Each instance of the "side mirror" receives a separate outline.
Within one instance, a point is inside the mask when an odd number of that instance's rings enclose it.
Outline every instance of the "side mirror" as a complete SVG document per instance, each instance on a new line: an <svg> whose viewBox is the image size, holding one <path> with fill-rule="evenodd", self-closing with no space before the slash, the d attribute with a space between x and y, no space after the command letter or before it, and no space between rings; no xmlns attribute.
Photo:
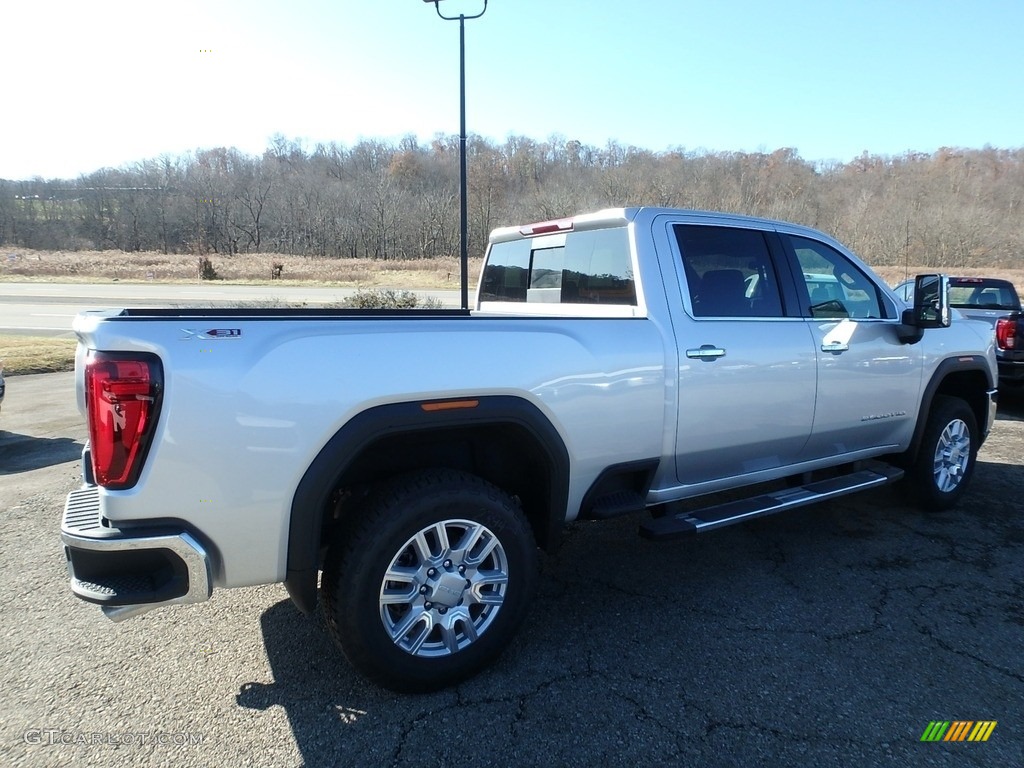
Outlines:
<svg viewBox="0 0 1024 768"><path fill-rule="evenodd" d="M951 321L951 313L948 296L949 288L948 276L939 274L916 275L913 298L913 308L904 310L901 317L901 330L900 337L903 342L913 344L920 340L925 329L950 327Z"/></svg>
<svg viewBox="0 0 1024 768"><path fill-rule="evenodd" d="M932 328L949 327L951 323L951 313L949 305L949 281L947 275L935 274L933 275L918 275L915 279L914 304L914 324L921 329Z"/></svg>

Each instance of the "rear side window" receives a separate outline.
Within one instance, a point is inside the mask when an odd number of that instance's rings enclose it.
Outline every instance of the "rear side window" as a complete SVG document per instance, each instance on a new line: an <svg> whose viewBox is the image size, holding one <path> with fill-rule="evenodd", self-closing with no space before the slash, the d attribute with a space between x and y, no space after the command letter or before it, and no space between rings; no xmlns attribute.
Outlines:
<svg viewBox="0 0 1024 768"><path fill-rule="evenodd" d="M777 278L764 236L759 230L725 227L693 225L675 225L675 231L680 250L694 317L783 317L783 307Z"/></svg>
<svg viewBox="0 0 1024 768"><path fill-rule="evenodd" d="M636 293L627 229L616 228L582 231L492 244L482 279L481 300L536 303L636 305Z"/></svg>

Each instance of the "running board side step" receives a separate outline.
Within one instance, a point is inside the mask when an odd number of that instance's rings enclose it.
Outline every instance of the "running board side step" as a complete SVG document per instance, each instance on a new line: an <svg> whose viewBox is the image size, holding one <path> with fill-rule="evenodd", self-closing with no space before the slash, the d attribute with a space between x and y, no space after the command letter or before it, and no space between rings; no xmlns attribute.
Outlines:
<svg viewBox="0 0 1024 768"><path fill-rule="evenodd" d="M894 482L902 478L905 473L902 469L880 462L869 462L862 469L840 476L809 483L802 486L775 491L758 496L649 520L640 525L640 534L646 538L660 540L678 538L689 534L711 530L742 522L751 519L815 503Z"/></svg>

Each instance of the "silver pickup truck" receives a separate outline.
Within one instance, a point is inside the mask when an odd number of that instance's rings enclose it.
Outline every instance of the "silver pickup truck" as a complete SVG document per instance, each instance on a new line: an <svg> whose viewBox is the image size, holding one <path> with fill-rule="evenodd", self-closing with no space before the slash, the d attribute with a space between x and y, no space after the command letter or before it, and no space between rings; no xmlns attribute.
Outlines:
<svg viewBox="0 0 1024 768"><path fill-rule="evenodd" d="M493 231L473 311L191 310L126 309L84 313L76 319L78 399L91 435L83 457L84 485L68 497L61 530L74 592L118 621L160 606L206 600L215 588L282 582L301 611L315 610L318 592L331 634L353 666L378 683L403 692L436 689L469 676L497 658L527 613L538 578L538 549L554 548L567 521L636 514L641 535L659 539L696 533L903 479L912 497L927 509L946 509L964 492L995 413L996 369L991 328L950 316L945 278L919 276L913 309L906 306L855 256L821 232L780 222L728 215L643 207L611 210Z"/></svg>

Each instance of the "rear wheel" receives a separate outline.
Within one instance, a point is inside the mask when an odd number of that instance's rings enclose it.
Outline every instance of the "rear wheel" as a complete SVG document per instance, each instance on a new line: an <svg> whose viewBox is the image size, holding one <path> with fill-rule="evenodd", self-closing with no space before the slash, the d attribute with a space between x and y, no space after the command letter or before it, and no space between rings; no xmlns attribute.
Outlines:
<svg viewBox="0 0 1024 768"><path fill-rule="evenodd" d="M368 501L354 526L338 531L329 547L321 583L321 598L330 632L352 665L372 680L393 690L411 692L434 690L466 678L492 662L506 646L526 614L536 584L538 560L532 531L517 503L500 489L471 474L437 469L397 479Z"/></svg>
<svg viewBox="0 0 1024 768"><path fill-rule="evenodd" d="M935 398L925 428L919 452L908 474L908 489L915 503L927 510L945 510L955 505L967 487L973 473L978 448L977 427L973 412L965 401L954 397L940 396Z"/></svg>

